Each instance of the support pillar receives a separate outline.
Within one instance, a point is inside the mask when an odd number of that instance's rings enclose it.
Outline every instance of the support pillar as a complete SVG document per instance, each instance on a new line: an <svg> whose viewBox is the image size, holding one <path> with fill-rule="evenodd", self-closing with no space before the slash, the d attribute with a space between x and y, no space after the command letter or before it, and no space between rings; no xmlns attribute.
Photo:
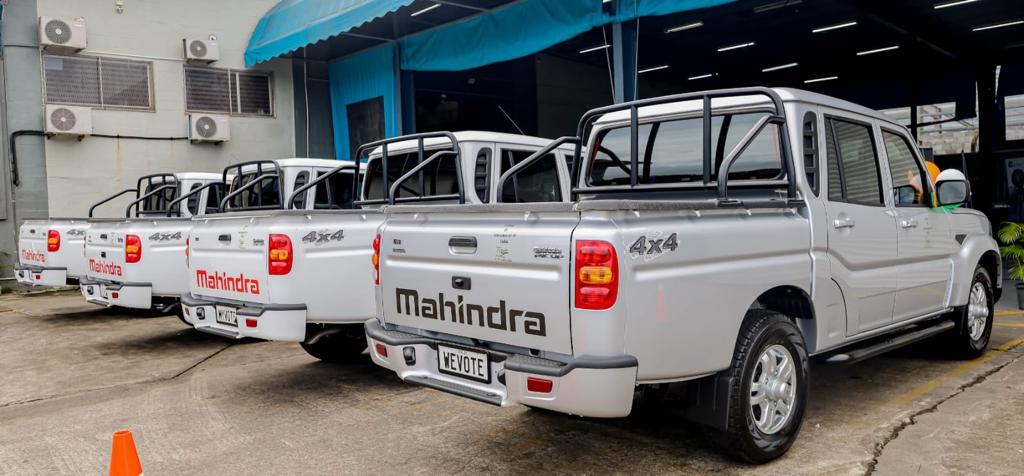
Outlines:
<svg viewBox="0 0 1024 476"><path fill-rule="evenodd" d="M612 24L613 66L614 92L614 102L620 103L637 99L636 78L637 65L636 50L637 29L634 20Z"/></svg>

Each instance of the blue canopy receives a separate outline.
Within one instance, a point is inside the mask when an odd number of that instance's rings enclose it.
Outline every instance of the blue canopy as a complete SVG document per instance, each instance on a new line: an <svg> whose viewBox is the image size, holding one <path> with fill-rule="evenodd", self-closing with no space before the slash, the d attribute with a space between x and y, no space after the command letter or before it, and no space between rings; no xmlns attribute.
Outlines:
<svg viewBox="0 0 1024 476"><path fill-rule="evenodd" d="M410 4L414 0L282 0L265 14L258 23L251 37L245 53L245 62L248 67L342 33L394 11L403 6Z"/></svg>

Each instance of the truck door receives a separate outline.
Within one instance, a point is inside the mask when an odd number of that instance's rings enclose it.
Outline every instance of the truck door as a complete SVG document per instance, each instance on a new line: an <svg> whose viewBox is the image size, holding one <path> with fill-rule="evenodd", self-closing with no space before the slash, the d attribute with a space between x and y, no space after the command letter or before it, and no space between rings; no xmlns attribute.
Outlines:
<svg viewBox="0 0 1024 476"><path fill-rule="evenodd" d="M896 212L898 253L902 263L899 268L894 313L894 320L903 320L941 310L944 306L951 265L949 258L953 245L948 215L931 207L933 184L909 140L903 134L882 128L882 137L891 180L891 194Z"/></svg>
<svg viewBox="0 0 1024 476"><path fill-rule="evenodd" d="M842 289L847 311L847 336L885 325L891 322L897 282L897 246L896 223L893 212L887 207L883 192L879 160L872 125L826 115L825 121L827 176L826 206L828 237L828 252L832 276Z"/></svg>

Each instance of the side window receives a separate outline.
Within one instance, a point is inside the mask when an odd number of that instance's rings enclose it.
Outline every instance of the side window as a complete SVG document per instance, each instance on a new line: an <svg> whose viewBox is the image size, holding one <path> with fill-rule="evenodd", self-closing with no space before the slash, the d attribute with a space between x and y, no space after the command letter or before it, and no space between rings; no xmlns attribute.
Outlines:
<svg viewBox="0 0 1024 476"><path fill-rule="evenodd" d="M879 164L870 126L838 119L830 118L826 121L827 149L829 168L829 200L842 201L859 204L876 206L884 204L881 186ZM837 188L841 188L841 194L837 193ZM837 179L842 186L836 184Z"/></svg>
<svg viewBox="0 0 1024 476"><path fill-rule="evenodd" d="M813 112L807 112L804 117L802 132L803 146L802 148L803 162L806 178L812 189L815 196L819 194L818 150L817 115Z"/></svg>
<svg viewBox="0 0 1024 476"><path fill-rule="evenodd" d="M192 215L199 215L199 201L201 193L196 193L189 196L186 200L186 205L188 212ZM190 193L202 187L202 183L194 183L190 188L189 193Z"/></svg>
<svg viewBox="0 0 1024 476"><path fill-rule="evenodd" d="M353 206L353 193L352 174L348 172L341 172L335 174L316 186L316 190L314 204L314 209L351 209Z"/></svg>
<svg viewBox="0 0 1024 476"><path fill-rule="evenodd" d="M491 168L491 158L492 152L490 148L483 148L479 152L475 162L474 181L474 185L477 196L482 203L489 203L490 174Z"/></svg>
<svg viewBox="0 0 1024 476"><path fill-rule="evenodd" d="M223 183L218 183L207 188L207 196L205 214L213 214L219 212L219 206L221 201L225 195L225 187Z"/></svg>
<svg viewBox="0 0 1024 476"><path fill-rule="evenodd" d="M305 171L301 171L296 176L292 190L293 192L309 183L309 172ZM298 209L304 208L304 192L303 196L296 196L291 203L291 208Z"/></svg>
<svg viewBox="0 0 1024 476"><path fill-rule="evenodd" d="M882 134L893 186L892 192L896 206L931 206L930 187L931 181L916 159L912 147L908 142L905 137L883 129Z"/></svg>
<svg viewBox="0 0 1024 476"><path fill-rule="evenodd" d="M509 178L509 181L503 189L502 201L503 203L555 202L561 201L561 189L557 172L557 157L554 153L550 153ZM532 155L532 151L502 150L500 173L504 173L518 163Z"/></svg>

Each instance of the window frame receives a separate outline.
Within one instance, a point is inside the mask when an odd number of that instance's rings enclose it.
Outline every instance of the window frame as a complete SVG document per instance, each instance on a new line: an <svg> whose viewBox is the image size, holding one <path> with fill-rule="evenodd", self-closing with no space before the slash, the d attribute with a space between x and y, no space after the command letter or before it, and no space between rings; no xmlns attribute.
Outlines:
<svg viewBox="0 0 1024 476"><path fill-rule="evenodd" d="M142 112L156 112L154 69L154 62L150 61L122 58L114 56L96 55L68 55L43 52L40 56L40 68L42 76L42 92L44 104L86 107L93 109L119 111ZM77 59L91 59L96 61L98 93L99 103L77 103L62 101L51 101L47 91L45 60L49 57ZM145 65L147 69L148 107L144 107L117 105L104 105L103 82L103 69L102 64L104 60L109 61L131 63Z"/></svg>
<svg viewBox="0 0 1024 476"><path fill-rule="evenodd" d="M875 124L870 121L837 114L822 113L823 121L830 121L837 120L860 126L866 127L869 131L871 144L875 159L876 175L881 199L881 203L869 203L851 200L847 196L847 186L842 156L834 126L830 128L828 122L823 122L823 133L827 134L831 131L836 148L838 170L840 177L840 183L843 200L839 202L830 198L826 195L825 200L835 203L845 203L863 206L888 208L889 200L885 193L886 187L882 176L883 172L878 147L878 141L879 137L876 133ZM828 153L826 145L826 154Z"/></svg>
<svg viewBox="0 0 1024 476"><path fill-rule="evenodd" d="M184 64L182 70L182 86L184 109L185 114L201 114L222 115L234 117L276 118L277 113L274 75L272 71L249 69L221 68L189 64ZM237 110L231 110L227 112L196 109L189 109L188 104L188 89L187 75L189 69L222 71L227 73L229 78L229 87L228 102L230 110L232 103ZM247 74L262 75L268 77L268 91L270 114L257 114L240 112L239 74ZM235 97L230 94L233 88Z"/></svg>
<svg viewBox="0 0 1024 476"><path fill-rule="evenodd" d="M891 165L888 150L885 146L885 133L890 133L903 140L910 149L915 162L922 177L927 176L927 167L923 164L924 160L914 142L909 139L906 135L891 127L879 126L882 147L885 148L885 160L890 181L889 193L891 194L894 190L895 181L892 175ZM893 207L900 208L934 208L933 204L900 204L893 196ZM934 186L930 179L922 182L926 189L924 196L927 197L928 202L932 202L935 193Z"/></svg>

